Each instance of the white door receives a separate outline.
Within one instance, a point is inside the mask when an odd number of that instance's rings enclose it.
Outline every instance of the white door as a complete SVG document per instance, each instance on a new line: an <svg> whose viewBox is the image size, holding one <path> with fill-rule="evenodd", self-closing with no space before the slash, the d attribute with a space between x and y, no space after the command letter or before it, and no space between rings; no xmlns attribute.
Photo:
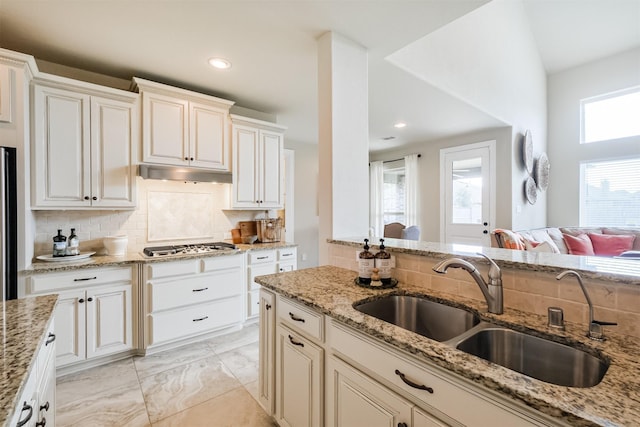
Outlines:
<svg viewBox="0 0 640 427"><path fill-rule="evenodd" d="M490 230L495 220L495 140L481 143L443 149L440 153L441 210L441 241L445 243L479 246L490 246Z"/></svg>
<svg viewBox="0 0 640 427"><path fill-rule="evenodd" d="M190 123L190 164L191 166L223 171L229 171L229 145L227 117L227 110L193 102L190 102L190 111L189 115Z"/></svg>
<svg viewBox="0 0 640 427"><path fill-rule="evenodd" d="M233 196L232 203L234 208L251 208L259 206L258 177L260 165L258 158L259 153L258 142L258 138L259 130L248 127L234 125L232 129L233 151L233 166L232 170L233 178Z"/></svg>
<svg viewBox="0 0 640 427"><path fill-rule="evenodd" d="M61 366L80 361L85 360L85 311L86 303L84 290L74 291L60 292L58 301L55 311L56 356L56 365Z"/></svg>
<svg viewBox="0 0 640 427"><path fill-rule="evenodd" d="M137 125L136 104L97 97L91 97L91 136L92 206L105 207L135 207L136 202L135 185L135 151L138 145L135 130Z"/></svg>
<svg viewBox="0 0 640 427"><path fill-rule="evenodd" d="M105 288L88 289L87 294L87 358L133 349L132 338L131 284L112 286Z"/></svg>
<svg viewBox="0 0 640 427"><path fill-rule="evenodd" d="M282 208L283 202L284 180L283 134L265 131L260 131L261 165L261 178L262 190L260 200L261 207L266 208Z"/></svg>
<svg viewBox="0 0 640 427"><path fill-rule="evenodd" d="M189 165L190 157L188 139L188 101L157 94L143 93L142 97L143 103L143 162L183 166Z"/></svg>

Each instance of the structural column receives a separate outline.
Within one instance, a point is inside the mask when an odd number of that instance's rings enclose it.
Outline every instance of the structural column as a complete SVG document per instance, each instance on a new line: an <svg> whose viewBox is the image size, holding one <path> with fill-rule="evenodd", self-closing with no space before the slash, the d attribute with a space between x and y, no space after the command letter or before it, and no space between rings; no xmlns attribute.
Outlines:
<svg viewBox="0 0 640 427"><path fill-rule="evenodd" d="M369 223L369 182L368 161L369 157L368 118L368 56L365 48L338 34L330 32L320 37L318 41L318 91L319 113L319 145L318 149L319 165L318 197L319 207L319 265L329 264L327 239L368 235Z"/></svg>

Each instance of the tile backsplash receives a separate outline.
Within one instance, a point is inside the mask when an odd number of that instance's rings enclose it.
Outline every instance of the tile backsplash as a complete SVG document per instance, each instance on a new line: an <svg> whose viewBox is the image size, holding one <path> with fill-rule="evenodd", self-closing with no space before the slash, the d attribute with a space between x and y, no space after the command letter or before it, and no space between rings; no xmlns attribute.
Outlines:
<svg viewBox="0 0 640 427"><path fill-rule="evenodd" d="M80 240L80 251L95 251L100 253L104 250L102 240L105 236L120 235L128 235L128 252L140 252L146 246L174 243L190 243L202 241L217 241L231 238L231 229L238 227L238 222L263 217L265 211L247 211L229 210L231 184L195 183L154 180L145 180L137 177L138 205L136 210L115 211L111 210L93 210L35 211L36 226L35 255L47 254L51 252L52 240L58 229L62 229L64 235L69 235L71 227L75 228Z"/></svg>

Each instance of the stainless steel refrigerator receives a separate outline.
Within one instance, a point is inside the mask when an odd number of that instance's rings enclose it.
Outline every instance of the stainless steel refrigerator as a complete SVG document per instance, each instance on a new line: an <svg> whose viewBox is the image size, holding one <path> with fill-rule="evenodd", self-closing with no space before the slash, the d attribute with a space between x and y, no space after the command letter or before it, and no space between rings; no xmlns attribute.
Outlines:
<svg viewBox="0 0 640 427"><path fill-rule="evenodd" d="M2 292L3 300L17 299L17 199L16 172L16 149L9 147L0 147L0 267L0 275L2 279Z"/></svg>

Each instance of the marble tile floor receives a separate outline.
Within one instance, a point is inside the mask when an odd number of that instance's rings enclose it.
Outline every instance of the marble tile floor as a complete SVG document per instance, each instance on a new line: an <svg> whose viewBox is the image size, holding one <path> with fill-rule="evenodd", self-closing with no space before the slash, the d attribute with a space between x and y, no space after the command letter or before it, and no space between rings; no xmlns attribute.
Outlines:
<svg viewBox="0 0 640 427"><path fill-rule="evenodd" d="M227 426L266 427L277 426L257 403L258 377L258 325L250 325L237 332L144 357L133 357L58 378L56 392L56 423L58 427L75 426L187 427L223 427Z"/></svg>

